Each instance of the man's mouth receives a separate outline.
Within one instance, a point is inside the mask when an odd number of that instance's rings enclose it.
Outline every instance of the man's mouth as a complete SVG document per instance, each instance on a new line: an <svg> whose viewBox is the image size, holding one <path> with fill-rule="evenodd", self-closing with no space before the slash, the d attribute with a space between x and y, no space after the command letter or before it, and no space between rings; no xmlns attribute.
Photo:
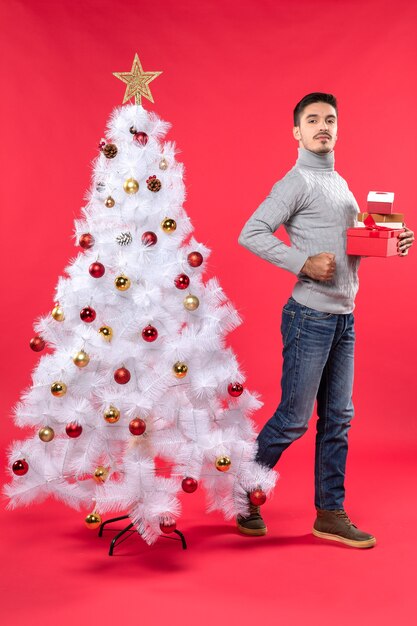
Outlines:
<svg viewBox="0 0 417 626"><path fill-rule="evenodd" d="M317 139L330 139L330 136L326 135L320 135L315 137Z"/></svg>

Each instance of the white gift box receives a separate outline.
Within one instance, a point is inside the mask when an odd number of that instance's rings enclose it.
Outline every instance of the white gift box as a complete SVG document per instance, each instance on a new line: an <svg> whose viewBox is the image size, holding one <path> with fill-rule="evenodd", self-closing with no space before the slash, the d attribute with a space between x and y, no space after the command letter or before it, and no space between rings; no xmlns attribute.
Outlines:
<svg viewBox="0 0 417 626"><path fill-rule="evenodd" d="M393 213L394 192L388 192L372 191L368 193L367 202L367 209L368 213L372 213L387 214Z"/></svg>

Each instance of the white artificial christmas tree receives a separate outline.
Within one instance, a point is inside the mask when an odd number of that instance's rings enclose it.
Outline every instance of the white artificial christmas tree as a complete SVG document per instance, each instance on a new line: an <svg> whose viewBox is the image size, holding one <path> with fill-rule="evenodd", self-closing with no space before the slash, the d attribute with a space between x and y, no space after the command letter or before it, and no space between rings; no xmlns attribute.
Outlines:
<svg viewBox="0 0 417 626"><path fill-rule="evenodd" d="M135 103L114 109L94 167L93 177L82 219L75 221L76 241L83 249L66 269L66 276L59 279L52 312L36 321L31 347L39 352L46 344L51 352L42 356L32 375L33 381L14 411L17 426L35 428L32 438L14 443L10 452L11 483L5 487L12 508L52 495L75 508L82 506L93 512L85 519L91 528L101 523L101 514L111 510L126 513L144 539L150 544L163 532L171 532L180 513L179 490L193 492L201 480L208 494L208 510L222 510L227 518L248 513L248 493L258 503L273 490L276 473L255 463L256 445L251 415L261 404L256 396L243 388L244 378L232 350L225 345L225 336L241 322L215 277L204 283L202 276L209 250L191 237L192 226L183 208L185 194L182 165L175 160L175 144L161 141L170 126L140 105L142 94L152 99L147 83L160 73L143 73L137 55L131 72L116 75L127 83L126 100L135 95Z"/></svg>

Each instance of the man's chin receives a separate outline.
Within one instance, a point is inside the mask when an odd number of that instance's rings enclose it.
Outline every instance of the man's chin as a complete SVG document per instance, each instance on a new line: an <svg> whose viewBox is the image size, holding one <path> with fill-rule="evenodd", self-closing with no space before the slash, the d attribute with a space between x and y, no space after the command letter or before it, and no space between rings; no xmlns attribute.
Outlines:
<svg viewBox="0 0 417 626"><path fill-rule="evenodd" d="M311 149L311 151L317 154L325 154L329 153L333 151L333 147L324 145L320 145L322 146L316 146Z"/></svg>

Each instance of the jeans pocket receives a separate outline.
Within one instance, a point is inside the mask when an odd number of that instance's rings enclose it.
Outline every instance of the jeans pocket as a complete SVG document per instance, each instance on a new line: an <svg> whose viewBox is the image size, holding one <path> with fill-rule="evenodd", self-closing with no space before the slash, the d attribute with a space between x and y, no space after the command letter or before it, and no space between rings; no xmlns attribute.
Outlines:
<svg viewBox="0 0 417 626"><path fill-rule="evenodd" d="M296 314L295 311L287 310L284 306L282 313L281 332L284 346L286 342L294 320Z"/></svg>
<svg viewBox="0 0 417 626"><path fill-rule="evenodd" d="M305 307L305 311L302 312L302 317L309 320L324 321L334 317L334 313L328 313L319 311Z"/></svg>

